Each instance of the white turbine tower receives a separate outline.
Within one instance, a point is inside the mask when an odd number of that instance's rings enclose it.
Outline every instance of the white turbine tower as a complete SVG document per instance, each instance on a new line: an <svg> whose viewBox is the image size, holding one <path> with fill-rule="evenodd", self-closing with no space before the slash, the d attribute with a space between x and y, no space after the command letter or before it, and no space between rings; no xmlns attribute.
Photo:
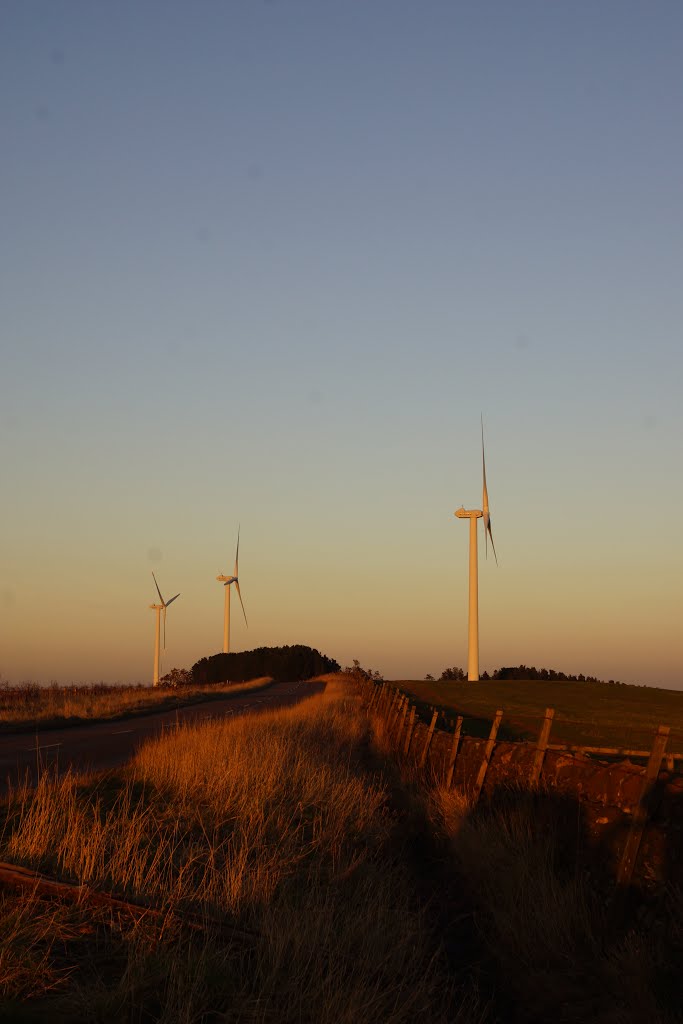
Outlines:
<svg viewBox="0 0 683 1024"><path fill-rule="evenodd" d="M163 610L164 636L164 640L163 645L165 650L166 634L166 608L181 595L177 594L167 602L165 602L162 595L154 573L152 572L155 584L161 603L160 605L154 604L150 605L151 609L155 610L156 614L155 645L153 685L157 686L159 682L161 615Z"/></svg>
<svg viewBox="0 0 683 1024"><path fill-rule="evenodd" d="M238 595L247 627L248 624L239 586L238 571L239 537L240 530L238 526L238 533L234 573L232 576L219 575L216 580L223 583L225 590L224 613L224 629L223 652L229 654L230 646L230 589L232 584L235 584Z"/></svg>
<svg viewBox="0 0 683 1024"><path fill-rule="evenodd" d="M468 638L468 681L479 681L478 598L478 547L477 520L482 517L484 521L486 546L490 538L497 565L497 557L493 541L486 478L483 426L482 419L482 448L483 494L481 510L465 510L463 506L454 513L456 517L470 520L469 550L469 615Z"/></svg>

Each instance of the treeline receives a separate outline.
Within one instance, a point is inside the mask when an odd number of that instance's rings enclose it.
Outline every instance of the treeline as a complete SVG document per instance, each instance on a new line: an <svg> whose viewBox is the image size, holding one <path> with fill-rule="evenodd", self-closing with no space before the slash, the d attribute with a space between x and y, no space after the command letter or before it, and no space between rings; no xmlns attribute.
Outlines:
<svg viewBox="0 0 683 1024"><path fill-rule="evenodd" d="M307 646L301 645L278 647L263 647L248 651L232 653L221 653L201 659L192 666L192 681L198 685L227 682L241 682L260 677L271 677L277 681L288 681L306 679L319 675L339 671L340 666L336 661Z"/></svg>
<svg viewBox="0 0 683 1024"><path fill-rule="evenodd" d="M575 675L566 673L552 669L530 667L522 664L514 667L509 666L501 667L490 674L485 671L480 675L480 680L518 680L604 683L605 681L593 676L581 674ZM456 667L444 669L439 679L463 681L467 679L467 674L463 669ZM609 680L607 685L622 685L618 680Z"/></svg>

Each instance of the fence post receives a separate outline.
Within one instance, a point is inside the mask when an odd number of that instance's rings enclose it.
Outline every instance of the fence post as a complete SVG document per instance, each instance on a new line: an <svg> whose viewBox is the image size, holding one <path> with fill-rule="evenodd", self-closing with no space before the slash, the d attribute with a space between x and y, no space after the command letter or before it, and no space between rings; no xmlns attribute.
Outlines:
<svg viewBox="0 0 683 1024"><path fill-rule="evenodd" d="M384 695L384 688L386 684L383 681L379 686L377 695L374 703L373 708L376 713L379 713Z"/></svg>
<svg viewBox="0 0 683 1024"><path fill-rule="evenodd" d="M463 716L458 716L456 724L448 763L446 781L446 788L450 789L451 787L456 761L463 720Z"/></svg>
<svg viewBox="0 0 683 1024"><path fill-rule="evenodd" d="M545 715L539 734L531 773L529 781L532 788L534 788L538 785L547 748L554 715L554 709L550 708L546 708Z"/></svg>
<svg viewBox="0 0 683 1024"><path fill-rule="evenodd" d="M409 701L407 695L403 701L401 714L400 715L400 721L396 737L396 743L397 749L400 749L401 736L402 736L406 718Z"/></svg>
<svg viewBox="0 0 683 1024"><path fill-rule="evenodd" d="M402 699L402 694L396 689L394 699L392 700L387 719L387 732L390 734L396 721L399 711Z"/></svg>
<svg viewBox="0 0 683 1024"><path fill-rule="evenodd" d="M632 876L645 825L649 816L648 799L659 774L670 730L668 726L659 726L657 730L646 769L639 801L633 815L630 829L617 872L617 884L621 886L628 885Z"/></svg>
<svg viewBox="0 0 683 1024"><path fill-rule="evenodd" d="M408 754L413 733L416 713L414 705L410 713L404 748L404 755Z"/></svg>
<svg viewBox="0 0 683 1024"><path fill-rule="evenodd" d="M435 728L438 715L438 711L434 710L429 728L428 733L420 762L420 768L423 768L425 764Z"/></svg>
<svg viewBox="0 0 683 1024"><path fill-rule="evenodd" d="M497 709L491 728L490 734L486 744L484 755L475 784L472 796L472 804L475 805L478 801L486 776L491 755L496 741L497 734L503 714L503 710Z"/></svg>

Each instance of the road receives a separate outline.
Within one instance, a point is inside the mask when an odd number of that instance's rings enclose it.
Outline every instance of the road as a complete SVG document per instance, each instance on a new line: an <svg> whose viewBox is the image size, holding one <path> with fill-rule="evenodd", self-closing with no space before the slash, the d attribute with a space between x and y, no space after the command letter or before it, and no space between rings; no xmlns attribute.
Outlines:
<svg viewBox="0 0 683 1024"><path fill-rule="evenodd" d="M0 736L0 789L27 779L34 785L40 771L51 767L63 772L71 768L78 771L101 770L116 767L129 759L142 742L176 726L176 722L198 722L235 715L251 714L295 704L324 689L324 682L273 683L267 687L180 709L129 717L105 723L87 724L58 729L40 730Z"/></svg>

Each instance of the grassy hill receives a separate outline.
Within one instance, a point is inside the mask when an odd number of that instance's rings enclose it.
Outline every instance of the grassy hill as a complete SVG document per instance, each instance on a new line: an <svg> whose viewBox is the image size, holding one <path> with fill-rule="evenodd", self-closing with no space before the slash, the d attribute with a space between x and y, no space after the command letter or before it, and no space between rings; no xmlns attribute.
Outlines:
<svg viewBox="0 0 683 1024"><path fill-rule="evenodd" d="M468 682L409 680L394 680L393 684L413 696L425 712L432 706L443 709L450 718L460 714L465 717L464 728L469 735L485 735L495 710L499 707L505 711L500 738L530 739L536 737L546 706L556 709L551 742L581 743L596 746L617 746L646 749L651 745L653 733L659 724L671 726L671 735L668 747L670 751L683 751L683 691L597 683L517 680Z"/></svg>

